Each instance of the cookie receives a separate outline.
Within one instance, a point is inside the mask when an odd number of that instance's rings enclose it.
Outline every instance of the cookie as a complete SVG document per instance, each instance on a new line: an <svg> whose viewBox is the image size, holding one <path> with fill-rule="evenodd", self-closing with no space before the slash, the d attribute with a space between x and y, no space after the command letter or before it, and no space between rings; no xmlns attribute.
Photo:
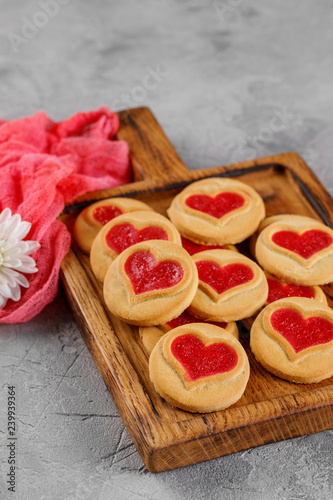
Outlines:
<svg viewBox="0 0 333 500"><path fill-rule="evenodd" d="M148 354L150 354L153 348L161 337L167 332L174 328L187 324L194 323L203 322L199 319L190 314L186 309L181 315L165 324L155 327L157 326L147 327L139 327L139 334L141 339ZM223 323L213 322L209 324L212 324L225 330L239 340L239 335L238 328L236 322Z"/></svg>
<svg viewBox="0 0 333 500"><path fill-rule="evenodd" d="M74 239L81 250L85 253L89 255L92 243L97 234L106 223L118 216L124 213L141 210L152 211L153 213L153 209L144 203L134 199L126 198L109 198L94 203L83 210L78 216L75 222L73 232Z"/></svg>
<svg viewBox="0 0 333 500"><path fill-rule="evenodd" d="M333 230L316 220L308 217L296 216L280 216L280 219L267 225L260 233L257 240L255 250L257 260L264 270L285 281L306 286L327 284L333 281Z"/></svg>
<svg viewBox="0 0 333 500"><path fill-rule="evenodd" d="M106 273L113 260L123 251L130 246L139 242L159 239L173 242L181 245L181 240L179 232L171 222L165 217L155 212L141 210L120 215L108 223L99 231L92 244L90 255L90 261L92 269L97 279L103 282Z"/></svg>
<svg viewBox="0 0 333 500"><path fill-rule="evenodd" d="M175 328L161 338L155 346L149 358L149 373L156 391L173 406L192 412L206 413L225 409L240 399L244 392L249 378L249 364L247 356L239 341L229 333L213 325L202 323L194 323Z"/></svg>
<svg viewBox="0 0 333 500"><path fill-rule="evenodd" d="M251 316L264 305L268 294L268 287L266 278L261 268L253 261L241 254L228 250L209 250L191 256L198 270L199 284L197 292L189 308L191 314L204 320L217 321L236 321Z"/></svg>
<svg viewBox="0 0 333 500"><path fill-rule="evenodd" d="M213 177L198 181L189 185L174 198L167 212L171 220L183 236L199 244L214 245L236 244L244 240L256 231L259 224L265 217L265 208L263 200L255 190L244 183L233 179Z"/></svg>
<svg viewBox="0 0 333 500"><path fill-rule="evenodd" d="M177 327L187 324L203 322L203 320L194 316L190 313L187 308L184 312L177 317L164 324L160 325L160 327L165 333ZM211 324L225 330L231 334L236 338L239 339L239 334L237 324L233 321L228 323L226 322L221 322L207 321L208 324Z"/></svg>
<svg viewBox="0 0 333 500"><path fill-rule="evenodd" d="M196 292L198 284L197 269L192 259L186 251L178 244L162 240L153 240L155 241L140 242L126 249L113 261L106 274L104 281L103 292L106 305L112 313L124 321L134 325L149 326L158 325L165 323L178 316L189 306Z"/></svg>
<svg viewBox="0 0 333 500"><path fill-rule="evenodd" d="M313 299L327 305L327 299L325 294L322 289L318 286L310 286L298 285L290 283L280 280L276 277L267 273L265 273L268 285L268 295L267 300L265 305L269 304L283 298L294 297L304 297Z"/></svg>
<svg viewBox="0 0 333 500"><path fill-rule="evenodd" d="M255 258L255 248L256 242L261 231L271 224L277 222L286 222L286 223L294 221L299 222L305 222L306 218L311 224L314 219L309 217L292 214L277 214L270 216L266 217L259 225L257 230L249 239L248 245L251 255Z"/></svg>
<svg viewBox="0 0 333 500"><path fill-rule="evenodd" d="M250 347L255 357L267 370L283 379L298 383L314 383L333 376L333 310L327 306L310 298L297 298L293 297L276 301L264 308L253 323L250 334Z"/></svg>
<svg viewBox="0 0 333 500"><path fill-rule="evenodd" d="M183 237L181 237L181 242L183 247L187 250L190 255L193 255L202 251L214 249L225 249L232 250L238 252L238 249L233 245L209 245L199 244L192 241L187 238Z"/></svg>
<svg viewBox="0 0 333 500"><path fill-rule="evenodd" d="M317 219L312 218L308 216L299 215L295 214L289 214L283 213L285 214L277 214L266 217L263 221L259 224L257 232L258 234L269 225L276 222L295 223L299 223L307 221L311 223L315 220L318 222Z"/></svg>
<svg viewBox="0 0 333 500"><path fill-rule="evenodd" d="M146 351L149 356L157 343L165 333L159 326L139 326L139 330L138 328L140 338Z"/></svg>

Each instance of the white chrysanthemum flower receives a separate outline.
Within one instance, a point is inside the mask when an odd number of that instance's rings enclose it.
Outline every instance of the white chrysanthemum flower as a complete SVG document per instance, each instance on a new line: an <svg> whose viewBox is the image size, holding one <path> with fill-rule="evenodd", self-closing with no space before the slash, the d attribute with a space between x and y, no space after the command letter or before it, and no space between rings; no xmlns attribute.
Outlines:
<svg viewBox="0 0 333 500"><path fill-rule="evenodd" d="M38 271L35 261L29 255L39 248L40 244L34 241L23 241L30 229L32 223L22 221L19 214L12 215L11 210L7 208L0 213L0 309L4 308L9 298L17 302L21 297L21 287L28 288L29 284L28 280L22 273L32 274Z"/></svg>

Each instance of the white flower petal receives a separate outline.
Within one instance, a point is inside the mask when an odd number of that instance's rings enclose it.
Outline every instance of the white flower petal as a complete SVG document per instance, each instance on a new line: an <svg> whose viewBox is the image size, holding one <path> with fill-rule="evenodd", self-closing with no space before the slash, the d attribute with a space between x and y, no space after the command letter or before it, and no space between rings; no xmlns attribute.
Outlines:
<svg viewBox="0 0 333 500"><path fill-rule="evenodd" d="M19 268L22 264L22 263L21 259L16 258L10 255L5 257L2 264L4 267L15 268Z"/></svg>
<svg viewBox="0 0 333 500"><path fill-rule="evenodd" d="M14 234L15 233L17 228L21 222L21 218L19 214L15 214L9 219L5 221L3 231L3 238L7 239L15 237Z"/></svg>
<svg viewBox="0 0 333 500"><path fill-rule="evenodd" d="M0 275L0 295L4 296L5 298L10 299L17 301L21 297L20 286L27 288L29 287L29 283L26 277L21 274L11 270L8 271L12 271L8 273L7 280L4 275Z"/></svg>
<svg viewBox="0 0 333 500"><path fill-rule="evenodd" d="M11 209L7 208L0 213L0 309L4 308L8 299L15 301L21 300L21 287L27 288L30 286L27 278L21 273L32 274L38 271L35 260L29 255L40 248L40 243L31 240L27 241L23 240L29 232L31 227L30 223L22 220L19 214L11 215Z"/></svg>
<svg viewBox="0 0 333 500"><path fill-rule="evenodd" d="M12 214L11 210L7 207L0 213L0 224L1 224L12 216Z"/></svg>
<svg viewBox="0 0 333 500"><path fill-rule="evenodd" d="M38 272L38 268L35 267L33 268L29 266L20 266L19 271L20 272L28 274L33 274L37 272Z"/></svg>
<svg viewBox="0 0 333 500"><path fill-rule="evenodd" d="M5 254L9 252L12 253L12 252L17 253L21 251L21 242L18 240L14 238L11 238L4 241L3 242L1 246L1 251Z"/></svg>
<svg viewBox="0 0 333 500"><path fill-rule="evenodd" d="M28 248L26 252L27 255L29 255L40 248L41 246L38 242L29 240L24 242L28 245Z"/></svg>
<svg viewBox="0 0 333 500"><path fill-rule="evenodd" d="M25 276L19 273L16 279L17 283L21 286L25 288L29 288L30 285L29 282Z"/></svg>
<svg viewBox="0 0 333 500"><path fill-rule="evenodd" d="M0 271L0 284L1 282L1 276L3 275L5 280L7 281L10 287L14 287L17 283L26 288L30 287L29 286L29 283L26 277L22 274L14 270L10 269L2 268ZM1 273L2 270L2 275Z"/></svg>
<svg viewBox="0 0 333 500"><path fill-rule="evenodd" d="M24 255L28 253L29 246L26 241L10 240L2 247L3 249L3 255L6 256L10 253L12 257L13 256L20 258Z"/></svg>
<svg viewBox="0 0 333 500"><path fill-rule="evenodd" d="M10 297L13 301L17 302L21 297L21 289L19 285L17 283L11 290L11 297Z"/></svg>
<svg viewBox="0 0 333 500"><path fill-rule="evenodd" d="M0 294L7 298L10 298L11 296L11 289L12 289L9 285L7 281L3 280L0 280ZM15 282L14 285L15 287Z"/></svg>
<svg viewBox="0 0 333 500"><path fill-rule="evenodd" d="M24 221L22 221L15 231L15 238L21 240L26 237L29 232L31 227L31 223Z"/></svg>
<svg viewBox="0 0 333 500"><path fill-rule="evenodd" d="M24 287L25 288L29 288L29 282L26 277L22 274L17 272L16 281L19 285Z"/></svg>
<svg viewBox="0 0 333 500"><path fill-rule="evenodd" d="M22 256L20 265L15 268L17 271L27 273L32 273L37 272L35 260L30 257L25 255L23 256Z"/></svg>
<svg viewBox="0 0 333 500"><path fill-rule="evenodd" d="M10 287L14 287L17 280L17 278L22 275L21 274L14 270L9 268L1 267L0 270L0 287L2 283L4 286L7 282Z"/></svg>
<svg viewBox="0 0 333 500"><path fill-rule="evenodd" d="M8 299L2 296L0 292L0 309L4 309L5 305L6 307L7 301Z"/></svg>

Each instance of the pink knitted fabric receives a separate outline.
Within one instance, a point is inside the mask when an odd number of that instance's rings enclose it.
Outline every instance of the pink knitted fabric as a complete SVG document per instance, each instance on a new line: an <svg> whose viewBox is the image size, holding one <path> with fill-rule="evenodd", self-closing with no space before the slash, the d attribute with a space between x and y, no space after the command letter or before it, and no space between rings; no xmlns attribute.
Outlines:
<svg viewBox="0 0 333 500"><path fill-rule="evenodd" d="M41 311L57 294L60 263L70 248L70 235L65 226L57 218L63 209L64 205L87 191L103 189L130 182L131 178L128 145L123 141L112 141L119 125L118 117L105 107L98 110L85 113L79 113L60 123L53 123L44 112L9 122L0 120L0 212L8 206L14 213L19 213L24 221L31 222L32 226L26 239L38 241L42 246L32 256L36 262L38 270L37 274L26 275L31 287L27 289L22 288L22 297L18 302L8 301L4 309L0 311L0 323L16 323L28 321Z"/></svg>

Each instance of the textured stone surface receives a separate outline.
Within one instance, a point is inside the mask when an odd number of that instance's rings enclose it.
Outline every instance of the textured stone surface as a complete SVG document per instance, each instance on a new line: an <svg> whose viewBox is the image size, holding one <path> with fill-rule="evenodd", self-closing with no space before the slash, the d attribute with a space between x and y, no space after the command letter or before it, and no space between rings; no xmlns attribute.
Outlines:
<svg viewBox="0 0 333 500"><path fill-rule="evenodd" d="M204 3L198 0L114 1L1 0L0 36L0 118L12 119L44 109L54 120L61 120L79 110L90 110L106 104L114 110L145 104L151 108L185 163L191 168L219 165L250 158L294 150L301 154L333 195L332 142L333 93L332 86L333 5L331 1L218 0ZM333 482L332 476L333 432L329 431L262 447L182 469L155 475L147 472L96 369L64 300L60 295L35 319L24 325L0 325L0 438L1 450L0 498L67 500L189 499L327 500L332 498ZM17 456L19 466L16 495L7 491L6 418L7 383L16 385L18 437ZM34 29L29 21L40 26Z"/></svg>

